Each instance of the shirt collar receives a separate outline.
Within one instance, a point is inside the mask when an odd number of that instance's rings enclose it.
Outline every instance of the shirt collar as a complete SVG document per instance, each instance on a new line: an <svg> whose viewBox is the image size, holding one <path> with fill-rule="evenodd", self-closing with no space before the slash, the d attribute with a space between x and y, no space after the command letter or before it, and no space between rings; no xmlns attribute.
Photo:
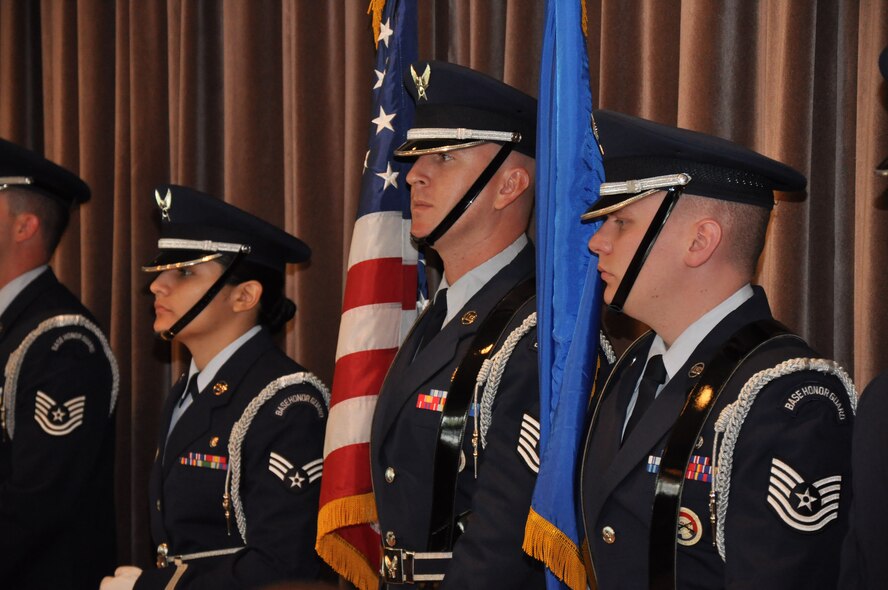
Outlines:
<svg viewBox="0 0 888 590"><path fill-rule="evenodd" d="M44 271L48 269L48 265L42 265L20 275L5 285L0 291L0 315L2 315L19 294Z"/></svg>
<svg viewBox="0 0 888 590"><path fill-rule="evenodd" d="M473 269L458 279L452 286L447 283L446 277L442 278L438 291L447 287L447 313L442 325L446 325L463 307L484 286L501 270L516 258L528 242L527 234L521 234L515 241L499 253Z"/></svg>
<svg viewBox="0 0 888 590"><path fill-rule="evenodd" d="M746 284L714 308L689 325L667 350L664 341L659 335L655 336L648 354L648 359L657 354L662 354L668 382L688 360L693 352L706 336L728 315L754 295L751 285Z"/></svg>
<svg viewBox="0 0 888 590"><path fill-rule="evenodd" d="M216 374L219 370L233 355L238 349L255 335L263 328L259 325L256 325L228 345L209 361L204 369L198 373L197 381L198 391L202 391L208 384L214 380ZM192 358L189 370L188 379L198 371L194 361Z"/></svg>

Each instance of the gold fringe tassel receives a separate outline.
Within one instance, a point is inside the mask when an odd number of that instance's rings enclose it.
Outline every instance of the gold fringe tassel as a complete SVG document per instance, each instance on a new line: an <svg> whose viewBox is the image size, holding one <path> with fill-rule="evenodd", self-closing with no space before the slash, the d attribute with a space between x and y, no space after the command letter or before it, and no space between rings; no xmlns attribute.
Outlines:
<svg viewBox="0 0 888 590"><path fill-rule="evenodd" d="M316 544L316 551L333 569L360 590L378 590L379 578L377 573L362 553L335 532L342 527L361 525L369 525L377 520L377 513L372 493L342 498L329 502L320 509L318 519L318 532Z"/></svg>
<svg viewBox="0 0 888 590"><path fill-rule="evenodd" d="M386 0L370 0L367 12L367 14L372 14L373 18L372 19L373 37L376 48L378 49L378 42L381 25L381 19Z"/></svg>
<svg viewBox="0 0 888 590"><path fill-rule="evenodd" d="M588 38L588 18L587 5L586 0L580 0L581 6L581 24L584 37Z"/></svg>
<svg viewBox="0 0 888 590"><path fill-rule="evenodd" d="M527 520L523 545L523 550L528 554L541 561L561 580L573 590L586 590L586 574L579 548L561 530L531 509Z"/></svg>

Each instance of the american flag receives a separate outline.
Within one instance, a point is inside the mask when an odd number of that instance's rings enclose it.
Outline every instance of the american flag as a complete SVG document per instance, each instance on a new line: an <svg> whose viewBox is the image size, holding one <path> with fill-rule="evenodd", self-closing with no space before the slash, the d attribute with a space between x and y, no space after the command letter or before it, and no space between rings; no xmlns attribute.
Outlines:
<svg viewBox="0 0 888 590"><path fill-rule="evenodd" d="M372 417L382 382L402 340L415 319L418 302L418 255L409 238L409 194L405 178L410 164L394 161L392 152L405 138L413 117L413 103L402 84L402 74L417 57L417 9L415 0L389 0L378 21L376 66L371 81L373 99L368 148L364 161L358 216L353 232L337 350L330 413L327 427L316 551L340 574L360 589L377 589L381 545L370 476L369 440Z"/></svg>

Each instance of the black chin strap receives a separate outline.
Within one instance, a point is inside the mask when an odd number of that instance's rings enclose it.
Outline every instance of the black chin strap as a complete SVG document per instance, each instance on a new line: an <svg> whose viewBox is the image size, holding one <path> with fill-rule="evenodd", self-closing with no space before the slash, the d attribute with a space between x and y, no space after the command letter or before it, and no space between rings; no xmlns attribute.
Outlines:
<svg viewBox="0 0 888 590"><path fill-rule="evenodd" d="M627 298L653 246L679 198L683 191L683 187L670 187L667 191L664 199L652 220L632 260L627 269L609 306L613 311L622 312Z"/></svg>
<svg viewBox="0 0 888 590"><path fill-rule="evenodd" d="M411 234L411 238L421 247L427 246L432 247L436 241L442 237L465 212L484 188L514 148L514 143L508 142L503 144L500 150L464 195L438 225L425 238L418 238Z"/></svg>
<svg viewBox="0 0 888 590"><path fill-rule="evenodd" d="M201 298L171 327L158 333L161 338L166 341L170 341L198 315L199 315L220 291L238 264L250 251L249 246L243 246L240 251L234 254L234 257L230 264L225 268L219 278L215 281Z"/></svg>

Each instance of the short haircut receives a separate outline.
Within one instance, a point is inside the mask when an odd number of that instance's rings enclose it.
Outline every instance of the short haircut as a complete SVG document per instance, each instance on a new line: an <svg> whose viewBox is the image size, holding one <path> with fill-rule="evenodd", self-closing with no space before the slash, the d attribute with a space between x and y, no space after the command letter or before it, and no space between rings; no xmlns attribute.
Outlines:
<svg viewBox="0 0 888 590"><path fill-rule="evenodd" d="M24 213L33 214L39 219L42 237L47 257L51 257L59 243L68 223L70 216L69 210L60 202L50 197L26 189L8 188L2 192L8 199L10 213L15 216Z"/></svg>
<svg viewBox="0 0 888 590"><path fill-rule="evenodd" d="M727 247L728 260L742 272L750 277L755 274L758 262L764 248L767 228L770 218L770 210L754 205L686 194L679 199L678 207L685 212L712 217L721 223L723 234L723 242Z"/></svg>

